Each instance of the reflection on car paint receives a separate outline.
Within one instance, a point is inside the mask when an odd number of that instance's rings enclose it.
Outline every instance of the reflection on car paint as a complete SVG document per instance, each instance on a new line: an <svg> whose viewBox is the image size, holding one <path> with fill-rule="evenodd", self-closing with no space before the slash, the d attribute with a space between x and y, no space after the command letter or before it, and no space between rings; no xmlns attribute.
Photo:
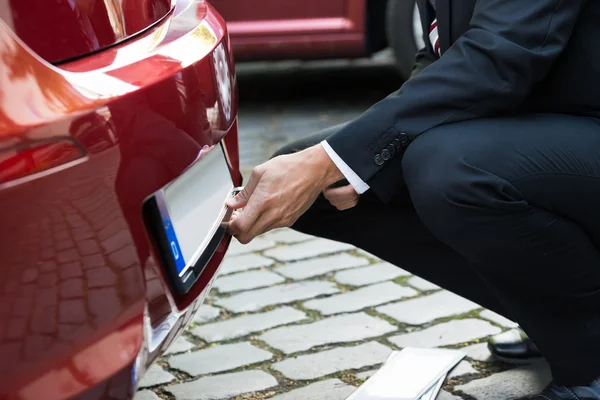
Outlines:
<svg viewBox="0 0 600 400"><path fill-rule="evenodd" d="M54 67L36 57L0 21L0 89L11 96L0 96L0 149L10 148L20 142L35 139L70 138L81 144L87 155L85 162L59 170L41 179L34 175L10 188L0 189L1 224L0 247L2 278L0 289L0 398L42 399L65 398L88 389L90 399L110 395L116 399L130 397L135 382L131 380L157 353L144 355L138 366L138 351L151 333L154 351L159 352L176 336L206 295L229 241L224 241L193 291L185 298L174 298L166 288L161 268L156 261L141 219L140 206L145 197L171 180L193 162L201 148L223 139L235 183L239 184L237 134L237 99L233 71L229 58L220 64L223 74L229 69L230 83L219 83L213 59L207 56L222 40L223 19L209 12L201 22L195 6L178 13L182 19L174 32L166 21L167 33L152 37L154 50L128 65L108 62L120 52L125 52L135 41L97 55L102 61L82 59L70 65ZM177 53L195 46L195 60ZM200 31L202 35L187 35L182 27ZM105 65L100 71L93 70L99 65Z"/></svg>

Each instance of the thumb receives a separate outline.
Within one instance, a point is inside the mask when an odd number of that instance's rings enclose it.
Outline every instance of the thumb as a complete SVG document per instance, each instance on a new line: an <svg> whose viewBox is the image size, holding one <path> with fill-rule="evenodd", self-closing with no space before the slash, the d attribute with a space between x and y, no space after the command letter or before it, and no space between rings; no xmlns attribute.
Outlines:
<svg viewBox="0 0 600 400"><path fill-rule="evenodd" d="M226 206L232 209L239 209L245 207L249 199L250 195L250 193L248 193L247 186L245 186L235 197L231 198L226 201Z"/></svg>
<svg viewBox="0 0 600 400"><path fill-rule="evenodd" d="M263 173L260 167L256 167L252 172L248 182L238 194L234 198L226 200L226 206L232 209L237 209L242 208L246 206Z"/></svg>

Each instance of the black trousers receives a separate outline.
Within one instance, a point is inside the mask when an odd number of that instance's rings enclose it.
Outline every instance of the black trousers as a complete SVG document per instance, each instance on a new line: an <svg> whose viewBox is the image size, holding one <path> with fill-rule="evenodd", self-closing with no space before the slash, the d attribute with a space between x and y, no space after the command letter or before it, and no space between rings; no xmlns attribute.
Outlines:
<svg viewBox="0 0 600 400"><path fill-rule="evenodd" d="M477 120L441 126L419 136L408 146L402 162L405 183L391 202L384 204L368 191L362 195L358 205L350 210L338 211L321 196L292 228L306 233L352 244L519 323L536 344L549 362L556 382L569 385L586 384L600 375L600 183L600 120L582 117L544 114ZM284 147L276 155L291 153L318 143L340 127L336 126Z"/></svg>

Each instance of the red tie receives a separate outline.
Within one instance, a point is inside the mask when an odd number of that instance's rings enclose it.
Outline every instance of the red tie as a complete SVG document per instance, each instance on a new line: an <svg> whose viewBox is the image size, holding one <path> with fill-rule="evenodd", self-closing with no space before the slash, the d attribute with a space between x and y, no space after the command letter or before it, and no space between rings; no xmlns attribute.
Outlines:
<svg viewBox="0 0 600 400"><path fill-rule="evenodd" d="M437 18L436 20L435 18L430 27L429 34L429 38L433 47L435 53L439 56L441 56L440 45L439 40L438 25Z"/></svg>

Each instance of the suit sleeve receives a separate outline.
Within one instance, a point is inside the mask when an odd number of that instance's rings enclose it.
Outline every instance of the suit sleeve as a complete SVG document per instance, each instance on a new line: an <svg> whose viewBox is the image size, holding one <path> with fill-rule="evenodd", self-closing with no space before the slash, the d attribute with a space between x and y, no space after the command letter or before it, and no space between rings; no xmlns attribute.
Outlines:
<svg viewBox="0 0 600 400"><path fill-rule="evenodd" d="M432 63L403 85L399 90L373 106L362 115L328 138L328 142L332 148L383 201L389 200L402 183L401 156L414 138L435 127L448 123L495 116L515 108L548 73L554 61L566 47L586 0L477 0L469 29L436 62Z"/></svg>

